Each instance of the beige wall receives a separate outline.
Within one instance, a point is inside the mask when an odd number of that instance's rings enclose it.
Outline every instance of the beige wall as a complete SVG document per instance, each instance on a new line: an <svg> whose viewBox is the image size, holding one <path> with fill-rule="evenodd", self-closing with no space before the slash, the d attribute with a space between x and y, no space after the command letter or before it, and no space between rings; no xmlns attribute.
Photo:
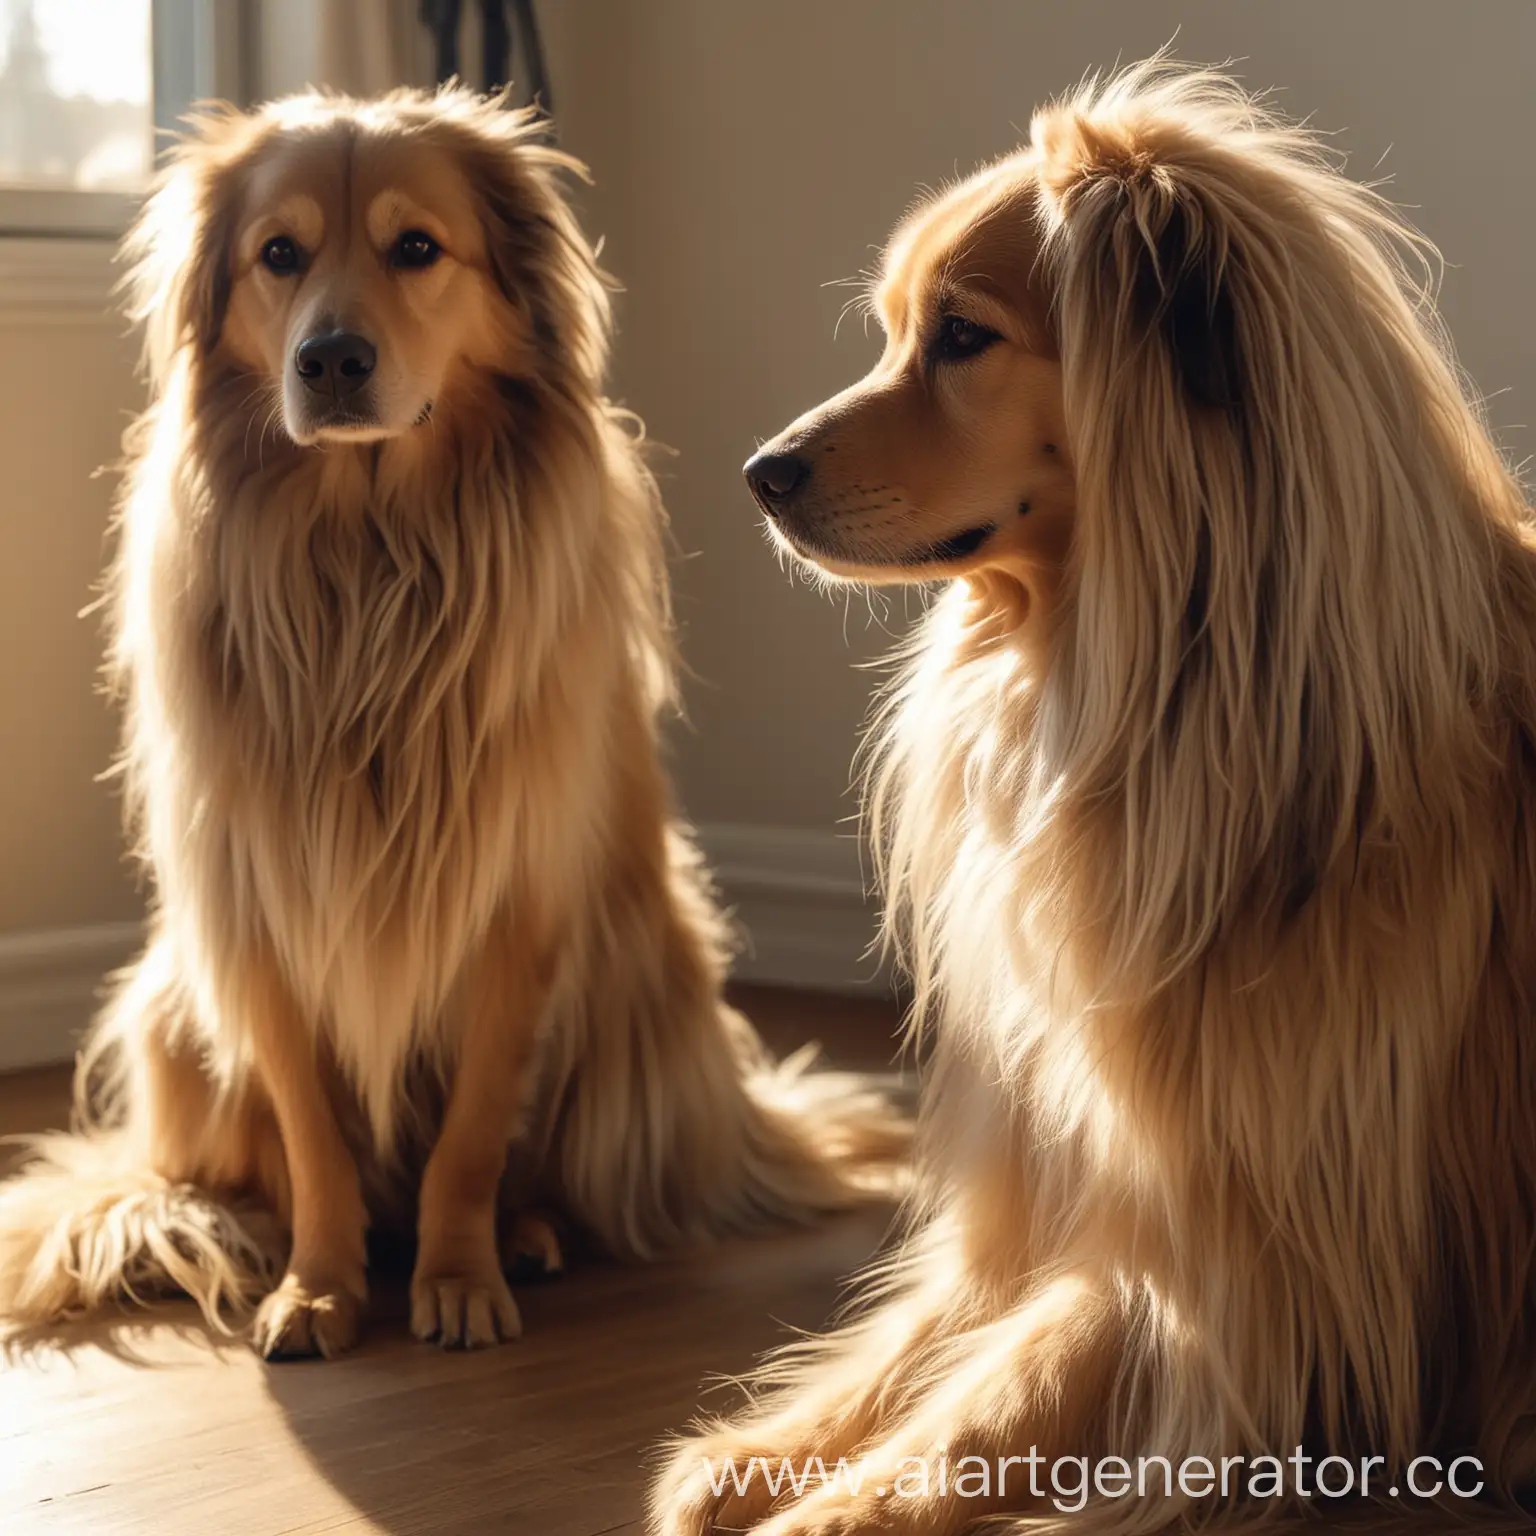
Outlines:
<svg viewBox="0 0 1536 1536"><path fill-rule="evenodd" d="M831 601L788 580L764 545L737 470L756 442L865 368L877 349L855 320L832 332L848 290L823 285L858 272L920 184L938 182L1016 144L1036 102L1074 83L1087 68L1147 54L1174 36L1183 58L1243 58L1239 71L1255 86L1281 86L1284 107L1337 130L1357 175L1389 173L1449 260L1444 303L1468 366L1500 423L1529 423L1536 408L1536 323L1530 318L1536 194L1529 157L1536 140L1536 4L1528 0L1096 0L552 0L544 5L565 142L591 162L599 184L588 200L591 227L608 235L607 262L625 283L618 389L680 455L667 465L669 499L680 544L695 557L677 566L678 606L696 679L688 693L694 730L679 739L681 778L690 810L701 820L828 827L853 808L844 787L870 677L854 667L889 645L861 597ZM1532 434L1510 431L1511 448L1529 453ZM891 627L899 629L904 603L890 603Z"/></svg>
<svg viewBox="0 0 1536 1536"><path fill-rule="evenodd" d="M120 322L102 317L102 299L109 276L104 258L78 275L73 292L59 292L48 274L49 257L39 253L29 263L31 271L0 285L0 932L73 927L131 917L138 905L121 852L115 795L95 779L111 762L115 727L97 690L100 634L98 622L80 618L101 569L112 478L91 473L118 458L121 430L139 395L132 376L133 354Z"/></svg>
<svg viewBox="0 0 1536 1536"><path fill-rule="evenodd" d="M1536 5L1526 0L1311 0L1082 3L989 0L548 0L542 5L566 144L590 160L599 179L585 206L629 292L623 301L618 390L679 453L663 465L679 542L678 607L686 632L692 729L678 737L680 775L690 811L709 822L827 829L853 808L844 786L870 679L854 666L889 643L859 597L833 602L789 581L764 546L737 471L755 441L864 368L876 349L855 322L832 334L846 291L822 285L856 273L915 190L1013 145L1035 102L1097 65L1147 52L1175 34L1185 57L1242 56L1249 81L1285 86L1284 103L1337 129L1363 175L1381 160L1451 262L1444 301L1467 363L1501 424L1530 422L1536 401L1529 251L1536 246L1536 182L1528 168L1536 133ZM138 398L116 324L19 312L8 299L0 315L0 933L100 923L133 913L110 791L92 780L109 761L113 726L93 690L97 629L76 617L99 567L110 482L88 476L114 455L124 413ZM1510 431L1511 447L1528 453L1531 434ZM889 603L889 628L899 630L905 606Z"/></svg>

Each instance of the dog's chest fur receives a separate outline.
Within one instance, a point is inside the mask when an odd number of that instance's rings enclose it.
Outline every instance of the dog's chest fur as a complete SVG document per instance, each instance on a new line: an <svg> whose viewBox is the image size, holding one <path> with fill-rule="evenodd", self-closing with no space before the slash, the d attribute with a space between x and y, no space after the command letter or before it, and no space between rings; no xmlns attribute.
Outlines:
<svg viewBox="0 0 1536 1536"><path fill-rule="evenodd" d="M380 1130L399 1075L412 1050L440 1047L461 965L505 896L520 786L504 671L514 564L512 508L498 519L462 517L456 488L437 506L381 502L363 508L326 503L235 507L219 525L214 552L216 592L206 650L231 772L226 836L237 905L264 930L306 1013L325 1030Z"/></svg>

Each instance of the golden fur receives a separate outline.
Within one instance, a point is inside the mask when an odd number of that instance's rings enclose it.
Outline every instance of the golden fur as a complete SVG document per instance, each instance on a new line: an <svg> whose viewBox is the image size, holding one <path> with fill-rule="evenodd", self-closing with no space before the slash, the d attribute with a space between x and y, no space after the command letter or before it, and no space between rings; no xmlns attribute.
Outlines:
<svg viewBox="0 0 1536 1536"><path fill-rule="evenodd" d="M953 577L920 626L874 730L868 794L892 926L932 1039L912 1236L851 1323L769 1366L750 1409L678 1446L653 1499L654 1528L668 1536L749 1529L763 1536L952 1532L990 1515L1007 1528L1150 1529L1276 1510L1136 1491L1061 1517L1019 1477L1003 1496L879 1498L907 1456L1102 1455L1378 1454L1378 1494L1419 1453L1479 1455L1491 1494L1530 1493L1536 1462L1536 548L1524 498L1461 383L1415 275L1423 248L1379 197L1342 177L1317 142L1220 76L1155 61L1089 86L1035 116L1028 146L917 209L891 242L877 296L888 344L870 377L794 424L749 467L781 539L829 572L861 580ZM866 1457L864 1488L711 1493L699 1457Z"/></svg>
<svg viewBox="0 0 1536 1536"><path fill-rule="evenodd" d="M747 1022L723 1004L724 929L687 829L672 818L656 725L674 684L660 507L626 418L602 398L610 316L603 278L556 182L575 162L540 144L533 120L453 91L364 102L316 95L198 120L130 241L136 314L145 321L153 403L131 434L118 551L110 577L112 683L126 705L126 797L154 894L150 942L101 1017L78 1071L80 1130L42 1140L28 1169L0 1192L0 1317L42 1323L166 1282L193 1294L212 1318L266 1289L266 1263L291 1238L283 1279L259 1306L255 1340L266 1353L336 1353L355 1337L366 1289L364 1227L418 1227L412 1328L447 1344L485 1344L517 1332L518 1315L498 1261L498 1237L558 1257L528 1204L552 1205L607 1252L637 1256L764 1219L801 1219L887 1187L907 1134L891 1109L856 1082L770 1062ZM377 365L357 395L318 393L297 371L306 339L345 328L377 346Z"/></svg>

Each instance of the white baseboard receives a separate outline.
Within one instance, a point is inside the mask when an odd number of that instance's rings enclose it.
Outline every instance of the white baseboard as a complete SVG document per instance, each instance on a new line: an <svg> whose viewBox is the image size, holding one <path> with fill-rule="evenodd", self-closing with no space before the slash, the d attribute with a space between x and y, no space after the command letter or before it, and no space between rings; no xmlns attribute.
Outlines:
<svg viewBox="0 0 1536 1536"><path fill-rule="evenodd" d="M738 979L820 990L887 991L890 979L869 950L876 931L876 908L867 895L859 845L851 836L830 831L734 824L708 824L699 829L700 843L744 938L732 972ZM129 961L142 941L142 926L132 921L0 935L0 1072L69 1060L96 1010L107 975Z"/></svg>
<svg viewBox="0 0 1536 1536"><path fill-rule="evenodd" d="M132 921L0 935L0 1072L70 1060L81 1034L95 1013L107 975L128 962L142 941L142 925Z"/></svg>
<svg viewBox="0 0 1536 1536"><path fill-rule="evenodd" d="M738 979L822 990L888 992L890 976L870 949L877 930L877 906L867 891L868 871L858 842L850 833L759 825L709 823L699 826L700 844L745 940L732 972Z"/></svg>

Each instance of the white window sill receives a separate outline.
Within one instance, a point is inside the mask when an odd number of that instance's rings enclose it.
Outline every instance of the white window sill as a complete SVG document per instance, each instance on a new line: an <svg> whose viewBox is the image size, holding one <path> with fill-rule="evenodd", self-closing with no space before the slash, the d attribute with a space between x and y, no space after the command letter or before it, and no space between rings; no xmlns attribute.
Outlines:
<svg viewBox="0 0 1536 1536"><path fill-rule="evenodd" d="M88 238L116 240L129 228L142 204L143 194L0 186L0 236L33 237L41 239Z"/></svg>

